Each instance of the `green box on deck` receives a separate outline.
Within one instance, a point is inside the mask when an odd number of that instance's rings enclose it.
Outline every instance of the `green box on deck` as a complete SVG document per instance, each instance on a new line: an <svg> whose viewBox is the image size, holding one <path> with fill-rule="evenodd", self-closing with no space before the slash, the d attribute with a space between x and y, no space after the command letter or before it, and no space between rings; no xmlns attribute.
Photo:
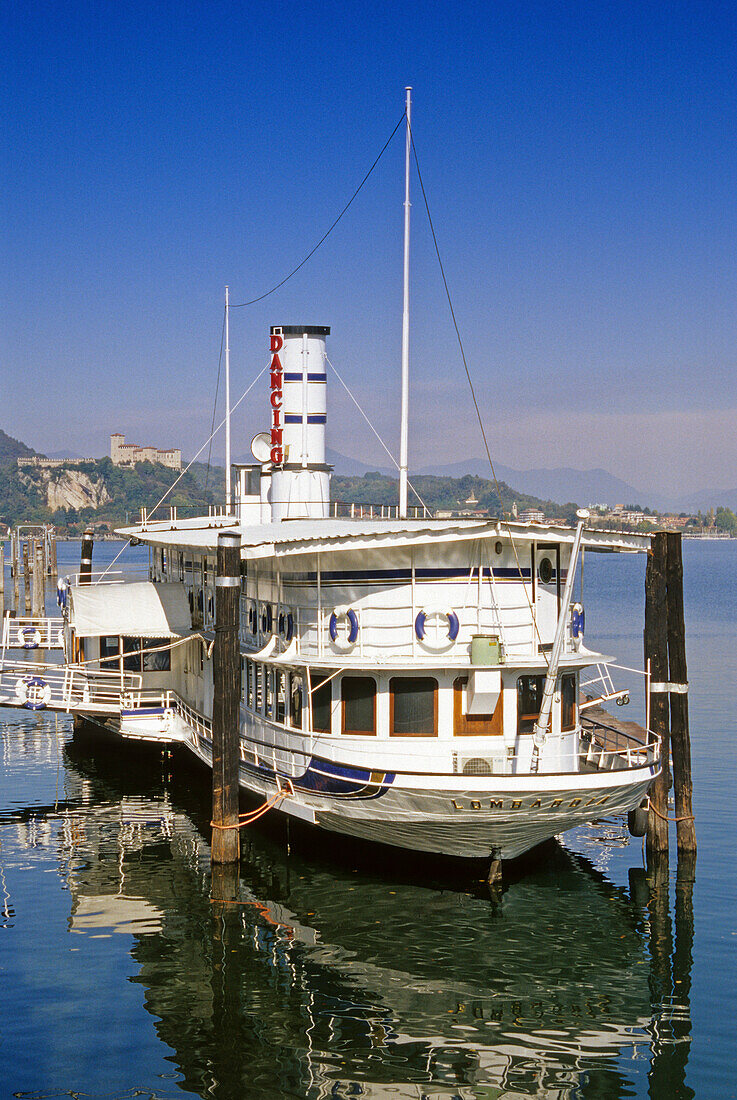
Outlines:
<svg viewBox="0 0 737 1100"><path fill-rule="evenodd" d="M471 664L478 666L493 666L503 663L502 658L500 639L497 635L476 634L472 635L471 648Z"/></svg>

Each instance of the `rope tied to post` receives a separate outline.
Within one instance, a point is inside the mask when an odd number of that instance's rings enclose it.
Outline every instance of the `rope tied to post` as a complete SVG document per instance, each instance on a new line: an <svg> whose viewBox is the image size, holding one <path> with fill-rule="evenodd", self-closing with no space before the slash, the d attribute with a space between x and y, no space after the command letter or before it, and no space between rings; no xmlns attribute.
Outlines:
<svg viewBox="0 0 737 1100"><path fill-rule="evenodd" d="M663 815L653 804L651 799L648 797L648 811L652 810L653 813L663 821L677 823L681 821L695 821L695 815L687 815L671 817L667 815Z"/></svg>
<svg viewBox="0 0 737 1100"><path fill-rule="evenodd" d="M211 820L210 824L213 829L224 831L240 829L251 825L270 810L277 807L283 800L294 794L293 786L290 780L286 780L289 789L279 789L276 793L265 800L262 804L246 814L239 814L238 823L230 825L220 825Z"/></svg>

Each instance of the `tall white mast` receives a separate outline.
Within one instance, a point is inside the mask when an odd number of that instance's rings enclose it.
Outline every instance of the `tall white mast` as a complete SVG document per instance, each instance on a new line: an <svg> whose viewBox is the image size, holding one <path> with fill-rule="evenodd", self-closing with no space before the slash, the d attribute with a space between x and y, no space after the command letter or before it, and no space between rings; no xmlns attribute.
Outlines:
<svg viewBox="0 0 737 1100"><path fill-rule="evenodd" d="M225 492L226 514L230 516L232 508L231 463L231 436L230 413L230 359L229 336L229 289L226 285L225 292L225 400L226 408L225 431Z"/></svg>
<svg viewBox="0 0 737 1100"><path fill-rule="evenodd" d="M401 398L400 470L399 485L399 516L405 519L407 515L408 424L409 354L409 244L410 222L410 163L411 141L411 87L406 87L406 135L404 225L404 277L403 300Z"/></svg>

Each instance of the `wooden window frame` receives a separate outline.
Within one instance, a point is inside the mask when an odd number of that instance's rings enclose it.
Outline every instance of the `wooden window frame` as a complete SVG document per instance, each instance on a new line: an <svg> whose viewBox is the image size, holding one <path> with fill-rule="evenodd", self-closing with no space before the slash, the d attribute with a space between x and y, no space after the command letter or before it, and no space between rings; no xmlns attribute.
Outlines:
<svg viewBox="0 0 737 1100"><path fill-rule="evenodd" d="M341 735L346 736L377 736L377 705L378 685L375 677L371 675L358 675L350 674L341 676L341 692L340 696L341 708ZM373 728L370 730L346 730L345 725L345 718L346 702L343 692L343 686L346 680L369 680L374 684L373 705Z"/></svg>
<svg viewBox="0 0 737 1100"><path fill-rule="evenodd" d="M575 672L562 673L560 680L560 695L561 701L560 708L560 722L561 732L573 732L577 727L577 709L576 705L577 693L577 677ZM570 725L564 725L564 696L563 681L566 679L573 679L572 717Z"/></svg>
<svg viewBox="0 0 737 1100"><path fill-rule="evenodd" d="M437 677L431 676L396 676L389 679L390 711L389 736L394 737L438 737L438 700L439 686ZM396 680L432 680L435 685L433 693L433 733L397 733L394 729L395 703L395 695L393 685Z"/></svg>
<svg viewBox="0 0 737 1100"><path fill-rule="evenodd" d="M333 691L332 686L334 682L334 678L327 675L316 685L311 676L309 681L312 694L312 701L309 707L309 714L311 718L311 732L328 736L332 735L333 699ZM327 730L317 728L314 724L314 701L317 688L325 686L330 690L328 713L328 726Z"/></svg>

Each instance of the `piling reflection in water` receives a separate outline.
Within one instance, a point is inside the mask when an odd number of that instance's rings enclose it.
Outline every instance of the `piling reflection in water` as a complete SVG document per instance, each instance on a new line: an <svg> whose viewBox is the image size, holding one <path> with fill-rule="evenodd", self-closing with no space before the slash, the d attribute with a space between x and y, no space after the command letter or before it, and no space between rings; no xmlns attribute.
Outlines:
<svg viewBox="0 0 737 1100"><path fill-rule="evenodd" d="M692 873L679 875L672 931L666 865L649 875L632 873L629 893L561 847L507 885L500 904L452 884L427 885L396 866L386 873L294 851L288 860L280 843L259 833L249 834L238 879L210 878L207 798L187 792L190 776L168 777L168 760L104 752L69 744L63 750L64 790L54 802L3 810L4 836L12 826L17 847L40 841L52 849L71 896L68 929L81 938L114 931L131 935L131 978L142 986L146 1007L178 1073L179 1088L199 1096L390 1097L524 1095L557 1097L630 1096L635 1078L659 1096L692 1096L683 1086L689 1039L689 983L693 936ZM48 764L56 747L48 736Z"/></svg>

